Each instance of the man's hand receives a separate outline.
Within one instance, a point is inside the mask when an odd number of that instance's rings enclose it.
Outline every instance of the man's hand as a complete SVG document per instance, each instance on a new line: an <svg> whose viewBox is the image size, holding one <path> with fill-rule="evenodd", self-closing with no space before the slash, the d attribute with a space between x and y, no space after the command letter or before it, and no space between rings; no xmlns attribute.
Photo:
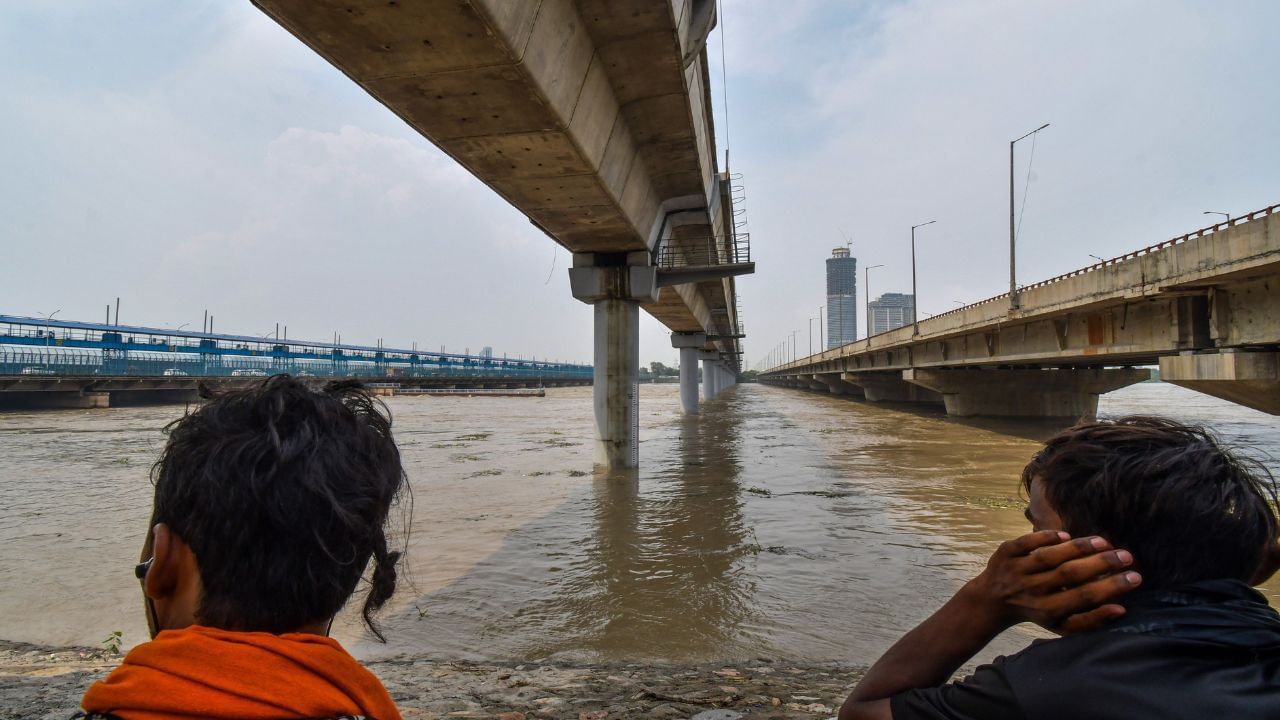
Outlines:
<svg viewBox="0 0 1280 720"><path fill-rule="evenodd" d="M1095 628L1124 613L1124 607L1110 602L1139 586L1142 577L1128 569L1134 560L1126 550L1116 550L1102 538L1090 537L1073 540L1064 532L1041 531L1003 543L990 559L986 569L934 614L898 641L872 666L847 699L840 712L840 720L887 720L891 718L890 697L907 689L938 686L1004 629L1025 620L1064 634Z"/></svg>
<svg viewBox="0 0 1280 720"><path fill-rule="evenodd" d="M1064 532L1050 530L1031 533L1003 543L989 560L985 570L961 589L956 598L972 606L973 611L999 627L1006 628L1020 622L1031 622L1058 633L1067 634L1095 629L1124 614L1124 607L1111 602L1141 585L1141 575L1130 570L1134 559L1128 551L1113 549L1108 541L1099 537L1071 538Z"/></svg>

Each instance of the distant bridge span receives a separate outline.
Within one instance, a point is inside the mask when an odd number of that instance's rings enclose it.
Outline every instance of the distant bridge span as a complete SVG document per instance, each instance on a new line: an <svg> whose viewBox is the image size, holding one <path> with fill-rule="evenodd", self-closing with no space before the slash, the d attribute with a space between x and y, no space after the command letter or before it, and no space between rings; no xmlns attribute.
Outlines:
<svg viewBox="0 0 1280 720"><path fill-rule="evenodd" d="M242 335L0 315L0 408L83 408L173 402L195 402L200 383L220 390L246 386L265 376L287 373L318 383L327 378L350 378L372 383L395 383L404 387L464 388L518 388L592 384L593 368L589 365L421 350L322 342L264 336Z"/></svg>
<svg viewBox="0 0 1280 720"><path fill-rule="evenodd" d="M1147 378L1149 372L1136 366L1159 364L1163 380L1273 414L1280 414L1280 204L1021 289L1016 308L1007 293L884 333L769 369L761 377L762 382L861 395L870 401L941 402L952 415L1033 416L1084 416L1096 413L1098 395Z"/></svg>

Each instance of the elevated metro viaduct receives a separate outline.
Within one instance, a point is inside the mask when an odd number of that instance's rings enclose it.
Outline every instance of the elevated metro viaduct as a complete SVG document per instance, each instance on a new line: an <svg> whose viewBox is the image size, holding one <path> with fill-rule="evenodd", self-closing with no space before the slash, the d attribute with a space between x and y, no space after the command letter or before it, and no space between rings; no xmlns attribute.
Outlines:
<svg viewBox="0 0 1280 720"><path fill-rule="evenodd" d="M254 4L523 213L550 238L574 253L569 282L573 296L594 306L596 462L612 469L638 464L638 311L644 309L673 331L673 346L681 348L681 399L686 412L697 412L696 360L703 360L704 396L732 384L740 367L742 329L737 310L735 277L754 270L745 236L736 233L728 173L718 168L705 42L716 21L716 0L465 0L418 2L375 0L253 0Z"/></svg>
<svg viewBox="0 0 1280 720"><path fill-rule="evenodd" d="M0 408L79 408L196 401L199 383L218 389L246 386L268 375L288 373L320 382L330 378L352 378L377 385L392 382L401 387L484 388L554 387L591 384L592 366L531 359L486 356L311 341L0 315Z"/></svg>
<svg viewBox="0 0 1280 720"><path fill-rule="evenodd" d="M1274 414L1280 414L1280 209L1277 205L1022 289L1014 299L1005 294L919 322L770 369L761 376L761 382L864 396L866 400L941 403L951 415L1078 417L1095 415L1099 394L1146 379L1150 372L1137 366L1159 363L1162 380Z"/></svg>

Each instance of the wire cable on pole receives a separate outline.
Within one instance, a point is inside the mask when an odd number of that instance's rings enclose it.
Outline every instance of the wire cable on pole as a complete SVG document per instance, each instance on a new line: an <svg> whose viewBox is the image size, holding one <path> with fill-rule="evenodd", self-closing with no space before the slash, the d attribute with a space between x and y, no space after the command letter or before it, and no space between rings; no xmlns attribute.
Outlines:
<svg viewBox="0 0 1280 720"><path fill-rule="evenodd" d="M1021 237L1021 225L1025 209L1029 188L1029 183L1032 166L1034 158L1038 132L1032 134L1032 144L1024 186L1024 191L1018 217L1015 233L1015 237Z"/></svg>
<svg viewBox="0 0 1280 720"><path fill-rule="evenodd" d="M725 134L725 172L730 171L730 153L729 112L727 86L727 68L725 47L726 43L726 33L727 25L723 9L723 0L719 0L718 13L719 17L722 61L721 68Z"/></svg>

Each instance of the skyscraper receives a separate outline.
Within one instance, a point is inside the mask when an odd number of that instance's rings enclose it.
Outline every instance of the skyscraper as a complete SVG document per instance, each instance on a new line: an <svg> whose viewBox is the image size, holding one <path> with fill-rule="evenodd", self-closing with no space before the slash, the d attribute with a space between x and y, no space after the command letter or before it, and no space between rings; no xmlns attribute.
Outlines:
<svg viewBox="0 0 1280 720"><path fill-rule="evenodd" d="M869 320L870 334L874 335L911 324L914 306L914 298L912 294L886 293L869 303Z"/></svg>
<svg viewBox="0 0 1280 720"><path fill-rule="evenodd" d="M857 259L850 256L850 250L844 246L833 249L831 258L826 259L827 289L827 350L855 341L857 336L856 299L856 279Z"/></svg>

